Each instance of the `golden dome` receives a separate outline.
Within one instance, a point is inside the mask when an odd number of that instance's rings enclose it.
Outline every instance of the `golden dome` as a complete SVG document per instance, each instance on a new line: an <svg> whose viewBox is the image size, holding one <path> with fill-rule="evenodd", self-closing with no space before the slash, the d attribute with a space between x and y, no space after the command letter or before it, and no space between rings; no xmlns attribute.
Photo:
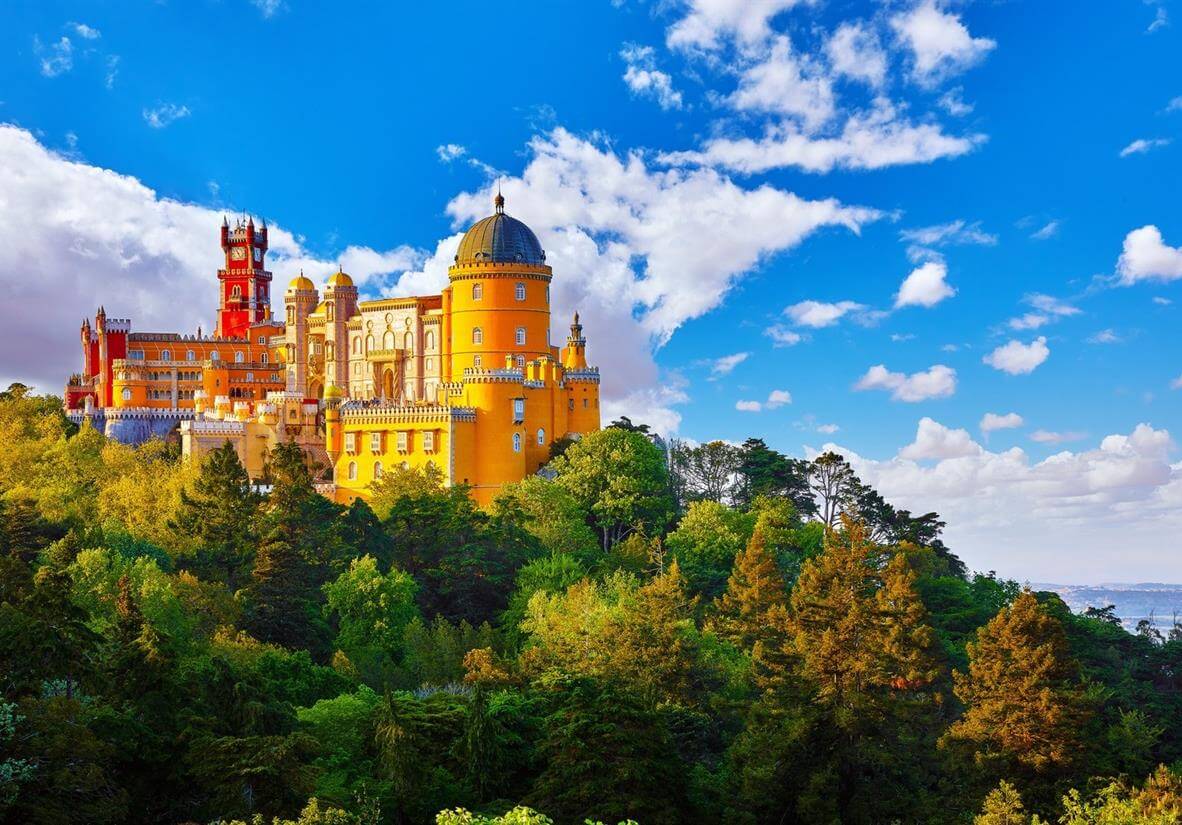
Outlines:
<svg viewBox="0 0 1182 825"><path fill-rule="evenodd" d="M324 399L337 399L342 397L343 393L341 389L335 385L330 384L324 388Z"/></svg>
<svg viewBox="0 0 1182 825"><path fill-rule="evenodd" d="M327 285L330 287L352 287L354 284L352 278L348 275L338 268L338 272L333 274L328 280Z"/></svg>
<svg viewBox="0 0 1182 825"><path fill-rule="evenodd" d="M289 284L288 290L314 290L315 288L313 282L303 275L301 270L301 274L292 280Z"/></svg>

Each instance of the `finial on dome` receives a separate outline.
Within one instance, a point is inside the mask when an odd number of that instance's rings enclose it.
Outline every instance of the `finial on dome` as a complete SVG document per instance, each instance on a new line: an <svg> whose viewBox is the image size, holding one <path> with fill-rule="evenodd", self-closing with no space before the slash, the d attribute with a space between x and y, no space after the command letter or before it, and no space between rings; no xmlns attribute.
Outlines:
<svg viewBox="0 0 1182 825"><path fill-rule="evenodd" d="M580 321L579 313L576 310L573 317L573 325L578 326Z"/></svg>
<svg viewBox="0 0 1182 825"><path fill-rule="evenodd" d="M495 208L497 214L503 214L504 210L504 204L505 200L501 192L500 184L498 181L498 188L497 193L494 199Z"/></svg>

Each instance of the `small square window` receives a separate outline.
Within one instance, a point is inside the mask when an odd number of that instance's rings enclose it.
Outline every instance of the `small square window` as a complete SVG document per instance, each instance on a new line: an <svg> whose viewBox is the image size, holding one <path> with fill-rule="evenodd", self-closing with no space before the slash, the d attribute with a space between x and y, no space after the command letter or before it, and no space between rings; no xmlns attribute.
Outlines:
<svg viewBox="0 0 1182 825"><path fill-rule="evenodd" d="M423 449L427 452L434 452L435 447L434 443L435 435L434 431L427 430L423 434Z"/></svg>
<svg viewBox="0 0 1182 825"><path fill-rule="evenodd" d="M518 398L513 400L514 423L521 423L524 419L525 408L524 403L524 399Z"/></svg>
<svg viewBox="0 0 1182 825"><path fill-rule="evenodd" d="M370 436L370 451L373 453L378 454L382 452L382 432L373 432Z"/></svg>
<svg viewBox="0 0 1182 825"><path fill-rule="evenodd" d="M406 431L399 431L397 434L397 449L401 452L407 452L409 449L409 433Z"/></svg>

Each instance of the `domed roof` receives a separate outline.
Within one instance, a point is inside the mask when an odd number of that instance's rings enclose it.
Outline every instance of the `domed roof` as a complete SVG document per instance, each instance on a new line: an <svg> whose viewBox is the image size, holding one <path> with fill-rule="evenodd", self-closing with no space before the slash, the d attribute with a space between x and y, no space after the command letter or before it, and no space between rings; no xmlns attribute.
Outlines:
<svg viewBox="0 0 1182 825"><path fill-rule="evenodd" d="M545 264L545 254L536 236L525 223L504 214L504 198L498 193L495 203L497 208L494 214L479 221L469 228L461 241L455 260L455 264L488 263L521 263L540 266Z"/></svg>
<svg viewBox="0 0 1182 825"><path fill-rule="evenodd" d="M329 287L348 286L353 286L354 284L352 279L349 275L345 273L339 268L337 273L335 273L328 279L327 284Z"/></svg>
<svg viewBox="0 0 1182 825"><path fill-rule="evenodd" d="M290 281L288 289L291 290L314 290L315 288L313 282L303 275L301 270L301 274Z"/></svg>
<svg viewBox="0 0 1182 825"><path fill-rule="evenodd" d="M341 398L343 395L343 391L335 385L331 384L324 388L324 399L332 399Z"/></svg>

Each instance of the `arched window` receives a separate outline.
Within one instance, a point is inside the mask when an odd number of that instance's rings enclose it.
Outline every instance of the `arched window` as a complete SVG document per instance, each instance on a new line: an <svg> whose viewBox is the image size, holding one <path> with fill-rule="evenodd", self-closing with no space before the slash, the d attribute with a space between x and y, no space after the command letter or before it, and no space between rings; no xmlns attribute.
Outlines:
<svg viewBox="0 0 1182 825"><path fill-rule="evenodd" d="M193 350L188 350L186 353L186 360L191 361L195 360L195 354Z"/></svg>
<svg viewBox="0 0 1182 825"><path fill-rule="evenodd" d="M335 344L332 342L327 342L325 346L326 359L329 361L333 361L335 358Z"/></svg>
<svg viewBox="0 0 1182 825"><path fill-rule="evenodd" d="M374 350L376 346L376 338L372 335L368 335L366 339L366 352Z"/></svg>
<svg viewBox="0 0 1182 825"><path fill-rule="evenodd" d="M373 474L373 478L376 480L382 478L383 469L381 461L377 461L374 463Z"/></svg>
<svg viewBox="0 0 1182 825"><path fill-rule="evenodd" d="M483 289L482 284L478 283L474 283L472 289L472 300L476 301L482 299L483 295Z"/></svg>
<svg viewBox="0 0 1182 825"><path fill-rule="evenodd" d="M351 461L348 466L348 479L352 481L357 480L357 464L355 461Z"/></svg>
<svg viewBox="0 0 1182 825"><path fill-rule="evenodd" d="M480 368L482 365L482 359L481 355L475 355L473 358L473 366L476 368Z"/></svg>
<svg viewBox="0 0 1182 825"><path fill-rule="evenodd" d="M353 354L360 354L361 348L361 340L360 336L358 336L353 338L352 345L352 350Z"/></svg>
<svg viewBox="0 0 1182 825"><path fill-rule="evenodd" d="M388 350L394 349L395 343L394 332L387 330L383 336L383 349Z"/></svg>
<svg viewBox="0 0 1182 825"><path fill-rule="evenodd" d="M483 344L483 337L482 328L477 327L472 330L472 344Z"/></svg>
<svg viewBox="0 0 1182 825"><path fill-rule="evenodd" d="M513 448L514 452L521 452L521 437L520 433L514 433L512 439Z"/></svg>
<svg viewBox="0 0 1182 825"><path fill-rule="evenodd" d="M295 321L295 310L293 306L287 306L287 321L288 325L294 325Z"/></svg>
<svg viewBox="0 0 1182 825"><path fill-rule="evenodd" d="M241 351L235 351L234 357L235 363L244 363L244 353Z"/></svg>
<svg viewBox="0 0 1182 825"><path fill-rule="evenodd" d="M537 431L537 444L541 446L545 444L545 433L544 428L539 428Z"/></svg>
<svg viewBox="0 0 1182 825"><path fill-rule="evenodd" d="M520 346L526 344L526 331L524 327L518 327L516 330L516 344Z"/></svg>
<svg viewBox="0 0 1182 825"><path fill-rule="evenodd" d="M413 351L413 335L410 331L404 334L404 349L408 351Z"/></svg>
<svg viewBox="0 0 1182 825"><path fill-rule="evenodd" d="M260 363L264 364L268 364L268 353L264 352L260 356Z"/></svg>
<svg viewBox="0 0 1182 825"><path fill-rule="evenodd" d="M424 365L425 371L431 371L434 366L432 358L426 358Z"/></svg>
<svg viewBox="0 0 1182 825"><path fill-rule="evenodd" d="M220 360L220 356L219 351L215 350L211 352L210 358L212 361L216 361Z"/></svg>
<svg viewBox="0 0 1182 825"><path fill-rule="evenodd" d="M159 360L166 361L171 361L171 350L166 349L161 352L161 359Z"/></svg>
<svg viewBox="0 0 1182 825"><path fill-rule="evenodd" d="M525 284L521 282L517 282L515 286L515 299L518 301L524 301L526 297L526 288Z"/></svg>
<svg viewBox="0 0 1182 825"><path fill-rule="evenodd" d="M124 388L122 391L122 401L130 401L132 397L132 392L130 388Z"/></svg>
<svg viewBox="0 0 1182 825"><path fill-rule="evenodd" d="M424 338L424 349L429 351L434 349L434 335L432 331L426 331Z"/></svg>
<svg viewBox="0 0 1182 825"><path fill-rule="evenodd" d="M326 318L330 321L334 320L334 304L330 302L326 304Z"/></svg>
<svg viewBox="0 0 1182 825"><path fill-rule="evenodd" d="M242 293L240 285L233 285L231 292L231 296L234 298L240 298Z"/></svg>

